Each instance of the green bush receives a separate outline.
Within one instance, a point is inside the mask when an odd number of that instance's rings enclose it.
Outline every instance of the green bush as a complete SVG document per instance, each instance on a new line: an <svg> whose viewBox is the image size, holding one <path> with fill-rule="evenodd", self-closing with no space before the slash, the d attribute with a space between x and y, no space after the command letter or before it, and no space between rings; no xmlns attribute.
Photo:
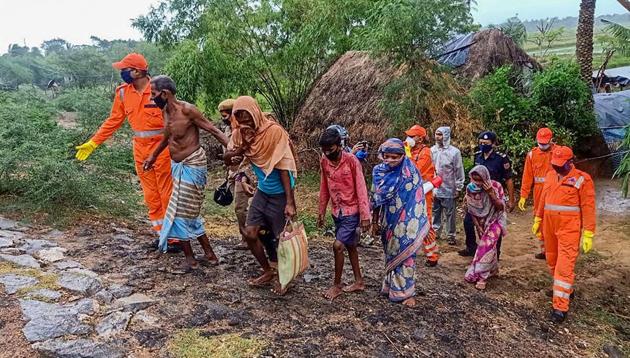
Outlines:
<svg viewBox="0 0 630 358"><path fill-rule="evenodd" d="M14 207L47 212L60 215L82 209L103 208L105 213L128 214L138 200L122 200L136 196L130 185L120 185L120 181L128 178L128 171L124 166L118 167L112 157L122 156L119 149L106 151L110 157L97 162L91 161L80 163L74 159L74 146L82 141L82 132L63 129L55 123L56 109L38 90L0 93L0 167L0 194L17 197Z"/></svg>
<svg viewBox="0 0 630 358"><path fill-rule="evenodd" d="M560 144L570 146L593 134L596 127L594 113L589 108L589 101L591 94L588 88L579 78L579 69L575 63L556 61L541 72L531 75L520 73L509 67L502 67L475 83L469 94L473 113L482 120L485 128L496 132L499 138L500 149L510 156L515 169L522 171L525 154L535 145L535 131L544 126L550 127L554 132L555 141Z"/></svg>

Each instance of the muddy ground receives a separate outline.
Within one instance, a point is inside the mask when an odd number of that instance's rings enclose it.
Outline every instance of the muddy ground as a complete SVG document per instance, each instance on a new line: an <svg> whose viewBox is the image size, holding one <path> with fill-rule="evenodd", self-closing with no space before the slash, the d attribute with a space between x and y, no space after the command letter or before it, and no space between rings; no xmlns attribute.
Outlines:
<svg viewBox="0 0 630 358"><path fill-rule="evenodd" d="M181 264L183 257L179 255L156 256L147 246L153 235L140 225L89 219L68 229L57 243L69 249L66 255L99 274L107 281L131 285L138 291L157 298L160 302L147 310L159 318L161 327L126 332L125 341L132 355L138 357L169 356L168 342L179 330L198 327L207 337L233 333L266 341L263 356L298 357L372 356L376 357L485 356L604 356L616 349L619 354L630 356L630 214L627 201L615 201L607 195L619 195L612 182L598 182L600 205L594 252L579 258L576 281L577 292L568 321L559 327L549 323L550 299L545 293L551 288L551 280L544 262L533 258L537 243L530 238L531 213L514 213L509 216L509 234L503 241L500 276L490 281L486 292L480 292L462 280L469 259L457 256L456 249L440 242L443 256L437 268L426 268L420 263L417 270L418 306L410 309L387 301L378 295L384 266L380 243L359 250L367 287L364 293L346 294L331 302L321 296L331 282L333 265L330 238L312 236L310 242L311 269L295 283L285 297L277 297L267 288L249 288L245 281L259 271L249 252L233 250L237 242L234 219L225 212L206 214L207 228L222 264L215 268L203 268L191 274L179 275L167 273ZM0 353L13 348L12 357L29 357L34 355L19 333L20 323L16 301L0 295L0 332L4 338L0 342ZM301 207L313 207L317 193L303 189L298 202ZM346 261L345 281L351 280L351 271ZM459 229L458 238L461 247L463 235ZM134 240L116 239L128 236Z"/></svg>

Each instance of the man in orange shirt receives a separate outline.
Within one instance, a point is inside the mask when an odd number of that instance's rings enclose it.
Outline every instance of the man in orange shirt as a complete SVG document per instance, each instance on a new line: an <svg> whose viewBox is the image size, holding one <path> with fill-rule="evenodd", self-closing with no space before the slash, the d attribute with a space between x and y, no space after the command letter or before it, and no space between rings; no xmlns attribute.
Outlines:
<svg viewBox="0 0 630 358"><path fill-rule="evenodd" d="M136 172L140 181L152 228L155 232L159 234L172 190L170 155L168 149L164 150L157 158L151 171L143 171L143 164L158 146L163 137L164 124L161 110L151 99L150 79L148 75L148 63L142 55L135 53L130 53L120 61L111 65L121 71L121 77L125 83L117 87L110 115L89 141L77 147L76 158L81 161L86 160L95 149L113 135L122 125L126 117L134 133L133 144L133 153Z"/></svg>
<svg viewBox="0 0 630 358"><path fill-rule="evenodd" d="M525 211L525 207L526 201L530 193L533 184L534 187L533 194L533 210L534 216L540 201L540 197L544 184L546 175L552 168L550 163L553 150L555 146L552 142L553 134L550 128L543 127L537 133L536 139L538 146L529 151L526 155L519 201L518 206L521 211ZM540 252L534 256L538 259L545 259L545 250L543 236L540 236Z"/></svg>
<svg viewBox="0 0 630 358"><path fill-rule="evenodd" d="M570 147L556 146L552 153L551 164L554 170L547 173L541 196L541 201L536 211L532 233L538 235L542 231L544 240L547 263L553 277L553 310L551 317L552 322L560 323L566 319L569 308L569 304L574 292L573 286L575 277L574 269L578 254L581 240L582 251L586 253L591 251L596 222L595 205L595 192L593 180L588 174L577 169L573 164L573 153Z"/></svg>
<svg viewBox="0 0 630 358"><path fill-rule="evenodd" d="M405 148L407 155L416 166L421 175L423 182L431 182L435 176L435 168L432 159L430 147L426 146L427 134L426 129L418 125L414 125L404 133L408 136L405 141ZM428 235L424 239L423 245L425 254L427 258L425 265L428 267L433 267L437 265L439 258L439 249L433 228L431 227ZM433 192L425 193L426 206L428 221L432 224L432 214Z"/></svg>

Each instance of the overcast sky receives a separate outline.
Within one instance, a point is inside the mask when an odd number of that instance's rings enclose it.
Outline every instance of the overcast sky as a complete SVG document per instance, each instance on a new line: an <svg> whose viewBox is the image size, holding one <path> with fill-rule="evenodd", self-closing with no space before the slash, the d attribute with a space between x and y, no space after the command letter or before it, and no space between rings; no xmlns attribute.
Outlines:
<svg viewBox="0 0 630 358"><path fill-rule="evenodd" d="M131 19L147 12L151 4L156 4L156 0L0 0L0 53L5 53L10 43L26 44L30 47L39 46L45 40L60 37L74 44L83 44L90 43L90 36L94 35L106 39L141 39L141 34L131 27ZM491 23L499 23L516 14L522 19L536 19L546 17L578 16L580 0L477 0L477 10L473 13L476 21L484 25ZM599 0L597 4L597 15L626 12L615 0Z"/></svg>

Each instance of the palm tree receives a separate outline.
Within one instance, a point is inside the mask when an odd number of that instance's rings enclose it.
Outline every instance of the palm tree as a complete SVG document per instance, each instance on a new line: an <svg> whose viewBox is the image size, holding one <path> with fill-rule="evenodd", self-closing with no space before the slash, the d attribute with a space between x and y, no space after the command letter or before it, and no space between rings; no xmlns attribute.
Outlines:
<svg viewBox="0 0 630 358"><path fill-rule="evenodd" d="M581 0L580 7L576 40L576 55L577 61L580 67L581 78L588 83L590 88L592 80L593 37L594 17L596 0Z"/></svg>

